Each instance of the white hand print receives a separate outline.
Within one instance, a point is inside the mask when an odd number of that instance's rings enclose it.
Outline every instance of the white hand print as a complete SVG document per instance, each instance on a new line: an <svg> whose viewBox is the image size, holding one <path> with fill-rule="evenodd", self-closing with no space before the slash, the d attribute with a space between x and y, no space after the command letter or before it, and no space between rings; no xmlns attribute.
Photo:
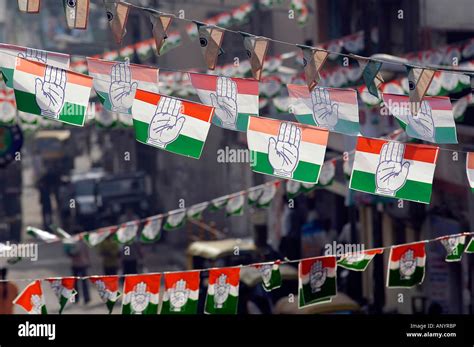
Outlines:
<svg viewBox="0 0 474 347"><path fill-rule="evenodd" d="M313 106L313 118L316 124L319 126L333 130L336 125L338 121L338 109L339 105L331 101L328 90L324 88L315 87L311 93L311 99Z"/></svg>
<svg viewBox="0 0 474 347"><path fill-rule="evenodd" d="M216 308L222 308L229 295L230 291L230 286L227 282L227 277L225 274L221 274L218 279L215 285L215 287L214 304Z"/></svg>
<svg viewBox="0 0 474 347"><path fill-rule="evenodd" d="M120 63L113 65L111 73L111 82L109 90L109 96L113 111L123 113L129 113L132 106L138 85L138 82L131 82L131 71L129 63L127 61L124 63Z"/></svg>
<svg viewBox="0 0 474 347"><path fill-rule="evenodd" d="M301 129L294 124L282 122L280 127L278 137L278 139L270 138L268 148L269 161L274 170L274 174L283 177L291 177L298 163L299 155L299 148L301 140Z"/></svg>
<svg viewBox="0 0 474 347"><path fill-rule="evenodd" d="M235 129L236 125L238 112L237 111L237 86L235 82L230 78L224 77L217 77L217 83L216 94L212 93L210 94L212 106L215 107L216 116L222 121L222 125L224 128Z"/></svg>
<svg viewBox="0 0 474 347"><path fill-rule="evenodd" d="M421 105L419 112L415 115L408 114L408 123L412 130L422 139L427 141L434 142L435 136L435 130L434 121L432 115L432 111L431 107L428 102L422 100Z"/></svg>
<svg viewBox="0 0 474 347"><path fill-rule="evenodd" d="M19 53L18 56L25 59L33 61L40 62L46 64L47 62L47 52L39 50L28 48L27 48L25 53Z"/></svg>
<svg viewBox="0 0 474 347"><path fill-rule="evenodd" d="M188 299L190 290L186 288L186 281L182 280L177 281L174 287L170 289L170 296L171 310L177 312L181 311L181 309L186 303Z"/></svg>
<svg viewBox="0 0 474 347"><path fill-rule="evenodd" d="M140 314L145 310L149 303L150 299L150 293L147 292L147 287L146 283L142 282L140 282L135 286L133 291L131 295L131 302L132 312L136 314Z"/></svg>
<svg viewBox="0 0 474 347"><path fill-rule="evenodd" d="M393 142L387 142L382 147L376 172L376 193L383 195L394 196L399 189L403 187L407 179L410 166L410 162L407 161L403 162L403 158L405 149L405 145L403 143Z"/></svg>
<svg viewBox="0 0 474 347"><path fill-rule="evenodd" d="M32 295L31 298L32 309L30 313L33 314L41 314L42 312L43 302L42 298L38 295L34 294L36 295Z"/></svg>
<svg viewBox="0 0 474 347"><path fill-rule="evenodd" d="M64 104L65 92L67 77L66 71L62 69L50 66L46 66L44 79L36 78L35 83L35 89L36 101L41 110L41 115L48 117L57 118L62 109Z"/></svg>
<svg viewBox="0 0 474 347"><path fill-rule="evenodd" d="M165 148L168 144L172 142L177 138L183 127L185 121L185 117L181 115L181 101L176 99L166 97L162 97L159 102L154 116L150 124L147 143L148 143L161 148Z"/></svg>

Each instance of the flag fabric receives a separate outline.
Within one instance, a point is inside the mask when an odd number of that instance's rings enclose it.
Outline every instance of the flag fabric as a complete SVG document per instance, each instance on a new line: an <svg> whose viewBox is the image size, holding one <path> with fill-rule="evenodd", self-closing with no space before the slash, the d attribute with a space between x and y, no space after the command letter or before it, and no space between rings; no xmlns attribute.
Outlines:
<svg viewBox="0 0 474 347"><path fill-rule="evenodd" d="M269 42L270 42L267 38L261 37L256 36L245 33L241 33L243 37L244 41L244 46L246 50L246 54L250 60L252 74L254 78L258 81L260 80L263 71L263 67L268 48Z"/></svg>
<svg viewBox="0 0 474 347"><path fill-rule="evenodd" d="M356 58L362 71L362 76L370 94L379 99L379 89L384 81L380 73L379 72L382 66L381 62L369 60L365 58L359 56Z"/></svg>
<svg viewBox="0 0 474 347"><path fill-rule="evenodd" d="M100 298L106 305L110 315L112 312L115 304L121 294L119 290L119 286L120 278L119 276L93 276L88 279L94 284L98 291Z"/></svg>
<svg viewBox="0 0 474 347"><path fill-rule="evenodd" d="M164 218L160 215L158 216L149 217L146 221L144 225L143 229L141 233L140 240L145 243L150 243L158 241L161 236L160 230L161 232L162 218Z"/></svg>
<svg viewBox="0 0 474 347"><path fill-rule="evenodd" d="M247 196L247 201L249 205L255 205L262 194L264 189L262 188L264 187L255 187L257 188L253 188L249 189Z"/></svg>
<svg viewBox="0 0 474 347"><path fill-rule="evenodd" d="M436 143L458 143L456 128L451 102L449 97L425 97L420 104L419 112L413 116L410 112L408 96L393 94L387 94L383 93L383 102L390 112L399 122L409 136L423 140Z"/></svg>
<svg viewBox="0 0 474 347"><path fill-rule="evenodd" d="M47 314L47 311L43 294L40 280L36 280L31 283L13 300L13 304L21 306L24 310L30 314Z"/></svg>
<svg viewBox="0 0 474 347"><path fill-rule="evenodd" d="M203 212L206 210L209 205L208 201L203 203L200 203L192 206L188 209L187 210L186 214L188 218L195 220L200 220L202 217Z"/></svg>
<svg viewBox="0 0 474 347"><path fill-rule="evenodd" d="M27 233L32 236L46 243L50 243L59 241L60 240L58 236L46 231L34 227L28 226L26 230Z"/></svg>
<svg viewBox="0 0 474 347"><path fill-rule="evenodd" d="M216 125L228 129L242 131L247 131L249 116L258 116L259 112L259 86L258 81L247 79L192 73L189 74L192 84L202 103L209 106L215 107L215 112L211 122Z"/></svg>
<svg viewBox="0 0 474 347"><path fill-rule="evenodd" d="M337 294L336 275L337 264L335 256L329 256L325 257L311 258L300 261L298 270L299 274L299 308L321 303L326 301Z"/></svg>
<svg viewBox="0 0 474 347"><path fill-rule="evenodd" d="M66 19L67 25L69 29L86 29L87 27L89 12L89 6L90 0L63 0Z"/></svg>
<svg viewBox="0 0 474 347"><path fill-rule="evenodd" d="M168 38L167 31L172 21L173 16L169 15L163 14L157 11L152 10L148 10L150 20L152 27L153 36L155 40L156 48L157 55L160 55L160 52L164 44L166 39Z"/></svg>
<svg viewBox="0 0 474 347"><path fill-rule="evenodd" d="M199 159L201 155L209 130L212 116L214 112L214 108L201 104L190 102L145 91L138 89L136 93L132 108L133 121L136 139L139 142L163 149L175 153Z"/></svg>
<svg viewBox="0 0 474 347"><path fill-rule="evenodd" d="M224 34L224 30L218 27L198 22L195 22L197 26L199 35L199 39L203 55L207 66L209 70L214 70L216 66L217 61L217 57L223 53L221 46L222 44Z"/></svg>
<svg viewBox="0 0 474 347"><path fill-rule="evenodd" d="M422 283L424 278L425 272L426 253L425 250L425 241L397 246L392 246L390 251L388 272L387 279L387 287L396 288L412 287Z"/></svg>
<svg viewBox="0 0 474 347"><path fill-rule="evenodd" d="M0 123L5 124L11 124L15 120L16 116L16 106L14 97L14 93L12 90L6 89L0 89Z"/></svg>
<svg viewBox="0 0 474 347"><path fill-rule="evenodd" d="M469 152L467 153L466 164L466 171L469 184L472 193L474 193L474 152Z"/></svg>
<svg viewBox="0 0 474 347"><path fill-rule="evenodd" d="M305 125L284 121L254 117L250 117L247 136L248 145L252 158L255 158L252 164L252 170L256 172L298 181L308 183L317 183L319 176L321 167L323 163L329 134L327 130Z"/></svg>
<svg viewBox="0 0 474 347"><path fill-rule="evenodd" d="M92 86L92 79L91 77L40 63L31 61L21 58L17 58L13 82L15 91L16 104L19 111L25 112L52 119L65 123L78 126L83 126L85 121L89 98Z"/></svg>
<svg viewBox="0 0 474 347"><path fill-rule="evenodd" d="M429 204L431 199L432 185L439 148L426 145L404 144L399 142L359 137L357 142L354 162L349 185L351 189L368 193Z"/></svg>
<svg viewBox="0 0 474 347"><path fill-rule="evenodd" d="M226 206L226 215L229 216L241 216L243 213L244 208L245 198L244 194L239 194L229 198L229 199Z"/></svg>
<svg viewBox="0 0 474 347"><path fill-rule="evenodd" d="M306 46L298 46L302 49L303 55L303 62L306 81L309 91L313 90L319 82L321 78L320 71L324 65L330 53L324 50L316 49Z"/></svg>
<svg viewBox="0 0 474 347"><path fill-rule="evenodd" d="M291 180L287 180L289 181L286 181L286 193L288 198L291 199L292 199L299 195L301 191L301 183L296 181Z"/></svg>
<svg viewBox="0 0 474 347"><path fill-rule="evenodd" d="M276 261L272 263L256 264L255 267L260 273L262 278L262 286L265 291L271 291L280 287L282 282L282 279L280 271L280 261Z"/></svg>
<svg viewBox="0 0 474 347"><path fill-rule="evenodd" d="M54 293L59 300L60 307L59 314L61 314L65 307L68 302L73 302L74 298L77 293L75 289L76 279L75 277L64 277L62 278L51 278L45 279L49 282Z"/></svg>
<svg viewBox="0 0 474 347"><path fill-rule="evenodd" d="M423 68L417 68L409 66L406 66L408 74L409 99L410 101L410 113L414 116L418 113L423 99L425 95L428 90L433 78L436 71L431 69Z"/></svg>
<svg viewBox="0 0 474 347"><path fill-rule="evenodd" d="M115 233L115 240L121 244L127 244L132 243L135 241L138 230L140 223L139 221L132 221L125 223L120 226Z"/></svg>
<svg viewBox="0 0 474 347"><path fill-rule="evenodd" d="M130 8L127 3L119 2L111 2L107 0L104 0L104 4L106 11L107 18L115 40L117 44L121 43L126 33L126 26L129 12Z"/></svg>
<svg viewBox="0 0 474 347"><path fill-rule="evenodd" d="M346 89L319 87L315 87L311 93L307 88L301 85L289 84L288 89L291 104L290 109L300 123L317 126L336 132L354 136L360 135L359 114L357 96L357 91L350 89Z"/></svg>
<svg viewBox="0 0 474 347"><path fill-rule="evenodd" d="M186 219L186 210L180 209L178 210L170 211L163 228L168 231L180 228L185 225Z"/></svg>
<svg viewBox="0 0 474 347"><path fill-rule="evenodd" d="M33 13L39 13L40 9L41 0L18 0L18 4L20 12Z"/></svg>
<svg viewBox="0 0 474 347"><path fill-rule="evenodd" d="M93 78L93 84L99 100L104 106L105 110L127 114L131 114L131 110L137 88L151 92L158 93L159 75L159 69L142 65L131 64L127 61L123 62L108 61L99 59L87 58L89 73Z"/></svg>
<svg viewBox="0 0 474 347"><path fill-rule="evenodd" d="M334 180L335 175L336 171L336 166L335 161L331 160L323 163L321 170L320 175L318 182L319 187L320 186L327 186L331 184Z"/></svg>
<svg viewBox="0 0 474 347"><path fill-rule="evenodd" d="M277 191L278 185L279 187L279 182L274 182L276 183L267 184L263 189L262 193L257 201L256 206L260 208L265 208L269 207Z"/></svg>
<svg viewBox="0 0 474 347"><path fill-rule="evenodd" d="M13 45L0 43L0 65L3 79L7 87L13 88L13 79L16 62L16 58L19 57L27 59L32 61L39 62L63 69L69 69L70 65L70 55L29 48Z"/></svg>
<svg viewBox="0 0 474 347"><path fill-rule="evenodd" d="M217 268L209 270L209 282L205 305L205 314L236 314L237 312L239 291L240 273L240 267L234 267L230 268Z"/></svg>
<svg viewBox="0 0 474 347"><path fill-rule="evenodd" d="M117 230L114 228L103 228L96 231L86 233L82 236L84 241L91 247L92 247L96 246L102 242L115 232Z"/></svg>
<svg viewBox="0 0 474 347"><path fill-rule="evenodd" d="M136 275L126 276L124 282L122 305L122 314L158 314L159 295L161 276L161 274L147 274L145 275Z"/></svg>
<svg viewBox="0 0 474 347"><path fill-rule="evenodd" d="M445 260L447 262L454 262L461 261L465 246L466 240L466 235L460 235L458 236L443 237L439 240L446 250L447 254Z"/></svg>
<svg viewBox="0 0 474 347"><path fill-rule="evenodd" d="M371 249L365 251L347 254L343 255L338 262L338 266L340 266L349 270L358 271L365 271L368 266L372 260L377 254L382 254L384 249Z"/></svg>
<svg viewBox="0 0 474 347"><path fill-rule="evenodd" d="M471 237L471 239L469 243L465 249L465 253L474 253L474 237Z"/></svg>
<svg viewBox="0 0 474 347"><path fill-rule="evenodd" d="M212 200L211 203L211 211L215 211L219 210L223 208L227 205L229 198L229 196L223 196L225 197L220 197Z"/></svg>
<svg viewBox="0 0 474 347"><path fill-rule="evenodd" d="M200 271L191 271L189 272L182 272L166 273L164 274L165 286L165 292L163 296L163 301L161 310L161 314L196 314L198 306L200 279Z"/></svg>

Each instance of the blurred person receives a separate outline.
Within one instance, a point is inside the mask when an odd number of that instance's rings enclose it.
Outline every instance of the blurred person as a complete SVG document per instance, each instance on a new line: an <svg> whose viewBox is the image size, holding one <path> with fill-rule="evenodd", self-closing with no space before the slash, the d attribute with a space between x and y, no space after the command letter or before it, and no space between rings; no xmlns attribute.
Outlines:
<svg viewBox="0 0 474 347"><path fill-rule="evenodd" d="M99 246L99 253L102 257L103 271L105 275L117 275L118 271L120 259L120 248L118 244L114 241L112 237L109 237L103 241Z"/></svg>
<svg viewBox="0 0 474 347"><path fill-rule="evenodd" d="M77 277L83 277L87 276L87 270L90 266L89 249L87 245L82 239L78 241L73 243L69 243L66 249L66 254L71 258L72 264L71 268L72 270L72 276ZM83 279L77 279L75 288L77 292L75 303L78 303L80 299L79 292L79 282L82 282L82 292L84 304L87 304L90 300L88 281Z"/></svg>

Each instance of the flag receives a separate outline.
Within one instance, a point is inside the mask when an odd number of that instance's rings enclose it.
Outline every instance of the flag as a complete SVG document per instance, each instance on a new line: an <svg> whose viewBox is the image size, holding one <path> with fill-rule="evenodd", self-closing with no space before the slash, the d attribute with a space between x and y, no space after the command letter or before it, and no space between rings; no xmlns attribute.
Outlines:
<svg viewBox="0 0 474 347"><path fill-rule="evenodd" d="M89 232L84 234L83 236L83 240L91 247L93 247L99 244L109 237L115 230L115 228L103 228L93 232Z"/></svg>
<svg viewBox="0 0 474 347"><path fill-rule="evenodd" d="M157 54L160 55L160 52L166 39L168 38L167 31L171 23L173 16L160 13L160 12L152 10L148 10L149 17L152 25L152 30L155 41Z"/></svg>
<svg viewBox="0 0 474 347"><path fill-rule="evenodd" d="M254 117L250 117L247 136L248 147L251 152L251 157L255 159L251 169L256 172L308 183L317 183L319 177L320 169L323 163L328 139L328 130L305 125L284 121Z"/></svg>
<svg viewBox="0 0 474 347"><path fill-rule="evenodd" d="M131 221L121 225L118 229L115 234L115 238L118 242L122 244L126 244L133 243L135 240L138 230L140 222L138 221Z"/></svg>
<svg viewBox="0 0 474 347"><path fill-rule="evenodd" d="M457 143L457 138L456 127L451 102L449 97L425 97L422 102L418 113L413 116L410 112L410 103L407 96L392 94L387 94L383 93L383 102L390 112L399 122L409 136L423 140L436 143Z"/></svg>
<svg viewBox="0 0 474 347"><path fill-rule="evenodd" d="M74 302L74 298L77 293L75 289L76 279L75 277L64 277L62 278L51 278L45 279L49 282L54 293L59 300L60 307L59 314L61 314L65 307L68 302Z"/></svg>
<svg viewBox="0 0 474 347"><path fill-rule="evenodd" d="M351 270L356 271L365 271L369 264L375 256L375 255L383 253L383 249L371 249L365 251L347 254L343 255L338 262L338 266Z"/></svg>
<svg viewBox="0 0 474 347"><path fill-rule="evenodd" d="M370 94L379 99L379 89L381 85L384 81L380 73L379 72L382 66L382 63L377 61L373 61L359 56L356 58L362 71L362 76Z"/></svg>
<svg viewBox="0 0 474 347"><path fill-rule="evenodd" d="M128 17L130 7L127 3L119 2L111 2L107 0L104 0L104 5L106 10L107 18L115 40L117 44L121 44L122 40L126 33L126 25Z"/></svg>
<svg viewBox="0 0 474 347"><path fill-rule="evenodd" d="M410 111L413 116L417 115L421 105L421 103L430 85L436 71L431 69L423 68L417 68L409 66L406 66L408 73L409 100L410 102Z"/></svg>
<svg viewBox="0 0 474 347"><path fill-rule="evenodd" d="M16 106L14 98L14 94L12 90L5 89L1 90L0 88L0 123L7 124L11 124L15 120L16 116Z"/></svg>
<svg viewBox="0 0 474 347"><path fill-rule="evenodd" d="M474 237L471 237L471 239L468 245L465 249L465 253L474 253Z"/></svg>
<svg viewBox="0 0 474 347"><path fill-rule="evenodd" d="M197 26L199 35L199 39L203 55L208 69L213 70L215 69L217 61L217 57L223 53L221 47L223 39L224 34L224 30L218 27L198 22L195 22Z"/></svg>
<svg viewBox="0 0 474 347"><path fill-rule="evenodd" d="M145 275L137 275L125 276L122 303L122 314L158 314L159 295L161 276L161 274L147 274Z"/></svg>
<svg viewBox="0 0 474 347"><path fill-rule="evenodd" d="M330 52L306 46L298 46L302 49L303 55L303 62L306 81L309 91L313 90L319 82L320 78L320 72Z"/></svg>
<svg viewBox="0 0 474 347"><path fill-rule="evenodd" d="M205 314L236 314L237 312L239 291L240 271L240 267L233 267L231 268L217 268L209 270L209 281L207 295L205 305Z"/></svg>
<svg viewBox="0 0 474 347"><path fill-rule="evenodd" d="M19 9L21 12L32 13L39 13L41 0L18 0L18 3Z"/></svg>
<svg viewBox="0 0 474 347"><path fill-rule="evenodd" d="M21 306L24 310L30 314L47 314L47 310L46 308L40 280L36 280L31 283L13 300L13 304Z"/></svg>
<svg viewBox="0 0 474 347"><path fill-rule="evenodd" d="M357 142L354 162L350 182L351 189L368 193L429 204L431 197L432 185L439 148L426 145L404 144L399 142L359 137Z"/></svg>
<svg viewBox="0 0 474 347"><path fill-rule="evenodd" d="M280 270L280 261L276 261L272 263L258 264L254 267L260 272L262 279L262 286L265 291L271 291L275 289L280 288L282 281Z"/></svg>
<svg viewBox="0 0 474 347"><path fill-rule="evenodd" d="M27 233L32 236L46 243L50 243L59 241L60 240L58 236L43 230L34 227L28 226L26 230Z"/></svg>
<svg viewBox="0 0 474 347"><path fill-rule="evenodd" d="M140 240L145 243L149 243L158 241L161 235L160 230L161 232L162 216L160 215L148 218L145 223L143 229L141 233Z"/></svg>
<svg viewBox="0 0 474 347"><path fill-rule="evenodd" d="M14 85L16 102L18 110L77 126L83 126L85 121L87 108L92 85L92 79L91 77L40 63L31 61L18 57L14 75Z"/></svg>
<svg viewBox="0 0 474 347"><path fill-rule="evenodd" d="M200 271L192 271L188 272L164 273L165 287L165 291L161 310L161 314L196 314L197 312L199 295L200 277Z"/></svg>
<svg viewBox="0 0 474 347"><path fill-rule="evenodd" d="M444 237L440 238L440 241L446 250L447 254L445 260L447 262L452 262L461 261L464 250L466 239L466 235L461 235L457 236Z"/></svg>
<svg viewBox="0 0 474 347"><path fill-rule="evenodd" d="M297 181L289 180L287 180L286 183L286 189L287 197L290 199L292 199L299 195L301 188L301 183Z"/></svg>
<svg viewBox="0 0 474 347"><path fill-rule="evenodd" d="M119 291L119 283L120 279L119 276L93 276L88 278L96 287L98 291L100 298L106 305L110 315L112 312L115 304L121 294Z"/></svg>
<svg viewBox="0 0 474 347"><path fill-rule="evenodd" d="M180 209L178 210L170 211L168 216L164 225L164 230L170 231L171 230L177 229L181 227L185 224L186 218L186 210Z"/></svg>
<svg viewBox="0 0 474 347"><path fill-rule="evenodd" d="M246 50L247 55L250 60L252 74L255 79L259 81L261 77L263 71L263 67L268 48L269 42L270 42L267 38L261 37L256 36L245 33L241 33L244 39L244 46Z"/></svg>
<svg viewBox="0 0 474 347"><path fill-rule="evenodd" d="M299 274L299 308L321 303L326 301L337 294L336 275L337 264L335 256L323 257L311 258L300 261L298 270Z"/></svg>
<svg viewBox="0 0 474 347"><path fill-rule="evenodd" d="M466 171L468 180L471 190L472 193L474 193L474 152L469 152L467 153L466 164Z"/></svg>
<svg viewBox="0 0 474 347"><path fill-rule="evenodd" d="M202 103L215 107L215 112L211 122L216 125L228 129L242 131L247 131L249 116L258 116L259 112L259 87L258 82L250 79L233 78L193 73L189 74L192 84Z"/></svg>
<svg viewBox="0 0 474 347"><path fill-rule="evenodd" d="M320 176L318 181L318 185L321 186L326 186L331 185L334 179L336 170L336 166L335 161L331 160L323 163L323 165L321 169Z"/></svg>
<svg viewBox="0 0 474 347"><path fill-rule="evenodd" d="M232 197L230 197L227 203L226 208L226 215L229 216L235 215L236 216L241 216L243 213L243 209L245 201L245 197L243 194L239 194Z"/></svg>
<svg viewBox="0 0 474 347"><path fill-rule="evenodd" d="M425 250L425 241L397 246L392 246L390 251L388 272L387 279L387 287L395 288L412 287L422 283L424 278L425 272L426 253Z"/></svg>
<svg viewBox="0 0 474 347"><path fill-rule="evenodd" d="M214 112L214 108L200 104L160 95L138 89L136 93L132 108L133 122L137 141L152 146L164 149L171 152L199 159L201 155L210 127L210 121Z"/></svg>
<svg viewBox="0 0 474 347"><path fill-rule="evenodd" d="M216 211L221 209L225 207L229 199L229 196L223 196L225 197L220 197L212 200L211 203L211 211Z"/></svg>
<svg viewBox="0 0 474 347"><path fill-rule="evenodd" d="M188 218L196 220L200 220L202 217L203 212L206 210L209 205L208 201L203 203L201 203L194 205L187 209L187 210L186 214Z"/></svg>
<svg viewBox="0 0 474 347"><path fill-rule="evenodd" d="M87 58L89 73L93 78L93 84L99 100L104 106L106 110L120 113L131 114L131 110L135 95L137 89L158 93L159 75L159 69L142 65L131 64L126 61L122 62L109 61L91 58Z"/></svg>
<svg viewBox="0 0 474 347"><path fill-rule="evenodd" d="M276 183L267 184L263 189L263 191L257 202L256 206L260 208L264 208L269 207L277 191L278 185L279 187L279 182L274 182Z"/></svg>
<svg viewBox="0 0 474 347"><path fill-rule="evenodd" d="M255 205L262 194L264 189L262 188L264 187L255 187L248 190L247 199L249 205Z"/></svg>
<svg viewBox="0 0 474 347"><path fill-rule="evenodd" d="M70 56L66 54L52 52L13 45L0 43L0 65L3 79L7 87L13 88L13 79L16 62L16 58L19 57L34 61L39 62L63 69L69 69L70 65Z"/></svg>
<svg viewBox="0 0 474 347"><path fill-rule="evenodd" d="M355 136L360 135L359 114L357 96L356 91L351 89L341 89L335 88L315 87L311 93L307 88L301 85L289 84L288 89L290 100L290 109L300 123L317 126L336 132L348 135Z"/></svg>
<svg viewBox="0 0 474 347"><path fill-rule="evenodd" d="M86 29L87 27L89 11L89 4L90 0L63 0L64 4L64 8L65 12L67 25L69 29Z"/></svg>

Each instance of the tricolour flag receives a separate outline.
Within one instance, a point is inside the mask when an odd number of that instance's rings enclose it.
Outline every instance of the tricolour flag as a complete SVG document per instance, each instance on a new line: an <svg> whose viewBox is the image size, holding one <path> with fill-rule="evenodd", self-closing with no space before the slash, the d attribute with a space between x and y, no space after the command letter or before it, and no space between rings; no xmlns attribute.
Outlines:
<svg viewBox="0 0 474 347"><path fill-rule="evenodd" d="M205 305L205 314L236 314L237 312L239 291L240 273L240 267L233 267L231 268L218 268L209 270L209 281L207 295Z"/></svg>
<svg viewBox="0 0 474 347"><path fill-rule="evenodd" d="M263 187L259 186L261 187L257 187L251 188L249 189L247 195L247 200L249 205L255 205L262 194L263 192Z"/></svg>
<svg viewBox="0 0 474 347"><path fill-rule="evenodd" d="M100 101L106 110L127 114L131 114L131 110L136 91L138 89L158 93L159 75L159 69L142 65L132 64L125 62L108 61L99 59L87 58L89 73L94 79L93 82L94 88Z"/></svg>
<svg viewBox="0 0 474 347"><path fill-rule="evenodd" d="M158 309L161 274L149 274L145 275L133 275L125 277L122 304L122 314L157 314Z"/></svg>
<svg viewBox="0 0 474 347"><path fill-rule="evenodd" d="M328 139L328 131L323 129L291 122L260 118L256 117L250 117L247 138L248 145L251 155L254 160L252 164L252 171L308 183L317 183L321 167L323 163Z"/></svg>
<svg viewBox="0 0 474 347"><path fill-rule="evenodd" d="M93 247L99 244L109 237L112 234L116 231L116 228L103 228L93 232L88 232L82 235L83 240L91 247Z"/></svg>
<svg viewBox="0 0 474 347"><path fill-rule="evenodd" d="M235 215L236 216L241 216L243 213L244 208L245 198L244 194L239 194L229 198L229 199L226 206L226 215L229 216Z"/></svg>
<svg viewBox="0 0 474 347"><path fill-rule="evenodd" d="M397 142L359 137L357 144L350 184L351 189L368 193L429 204L431 197L432 185L438 152L438 147L423 145L405 144Z"/></svg>
<svg viewBox="0 0 474 347"><path fill-rule="evenodd" d="M199 295L200 275L200 271L192 271L188 272L164 273L165 287L165 291L161 310L161 314L196 314L197 312Z"/></svg>
<svg viewBox="0 0 474 347"><path fill-rule="evenodd" d="M119 291L119 283L120 279L119 276L93 276L88 278L96 287L98 291L100 298L106 305L110 315L112 312L115 304L121 294Z"/></svg>
<svg viewBox="0 0 474 347"><path fill-rule="evenodd" d="M0 123L5 124L11 124L16 118L16 108L13 91L5 88L4 90L0 89Z"/></svg>
<svg viewBox="0 0 474 347"><path fill-rule="evenodd" d="M212 200L211 203L211 211L216 211L221 209L225 207L228 202L229 198L229 196L224 196Z"/></svg>
<svg viewBox="0 0 474 347"><path fill-rule="evenodd" d="M471 239L465 250L465 253L474 253L474 237L471 237Z"/></svg>
<svg viewBox="0 0 474 347"><path fill-rule="evenodd" d="M323 257L311 258L300 261L299 266L299 308L300 308L328 301L332 297L337 295L336 274L337 264L335 256Z"/></svg>
<svg viewBox="0 0 474 347"><path fill-rule="evenodd" d="M264 186L262 194L260 196L257 201L256 206L260 208L265 208L269 207L272 201L275 196L280 183L281 182L272 182L274 183L267 184Z"/></svg>
<svg viewBox="0 0 474 347"><path fill-rule="evenodd" d="M186 219L186 210L182 209L177 209L179 210L170 211L163 228L168 231L180 228L185 225Z"/></svg>
<svg viewBox="0 0 474 347"><path fill-rule="evenodd" d="M193 73L189 73L190 79L202 103L211 106L215 107L215 113L212 120L213 124L229 129L243 131L247 131L249 116L258 116L259 112L259 86L258 81L247 79L235 78Z"/></svg>
<svg viewBox="0 0 474 347"><path fill-rule="evenodd" d="M265 291L271 291L280 287L282 282L282 279L280 271L280 261L276 261L272 263L256 264L255 267L260 273L262 278L262 285Z"/></svg>
<svg viewBox="0 0 474 347"><path fill-rule="evenodd" d="M468 180L471 190L472 193L474 193L474 152L469 152L467 153L466 164L466 171Z"/></svg>
<svg viewBox="0 0 474 347"><path fill-rule="evenodd" d="M89 6L90 0L73 0L75 1L68 0L64 0L64 7L66 19L67 24L69 29L81 29L83 30L87 28L88 19L89 13Z"/></svg>
<svg viewBox="0 0 474 347"><path fill-rule="evenodd" d="M75 289L76 277L65 277L61 278L49 278L45 280L49 282L54 293L59 300L60 307L59 314L61 314L65 307L68 302L73 302L74 298L77 293Z"/></svg>
<svg viewBox="0 0 474 347"><path fill-rule="evenodd" d="M459 235L455 236L440 237L440 241L446 250L447 254L445 260L447 262L452 262L461 261L465 246L466 240L466 235Z"/></svg>
<svg viewBox="0 0 474 347"><path fill-rule="evenodd" d="M206 210L209 205L209 203L208 202L204 202L202 203L196 204L187 209L187 210L186 214L188 218L196 220L200 220L202 217L203 212Z"/></svg>
<svg viewBox="0 0 474 347"><path fill-rule="evenodd" d="M389 265L387 277L387 287L395 288L404 287L412 287L422 283L424 278L425 272L426 253L425 250L425 241L415 243L400 245L391 247L389 259Z"/></svg>
<svg viewBox="0 0 474 347"><path fill-rule="evenodd" d="M399 122L402 128L404 128L409 136L423 140L436 143L458 143L457 138L456 127L451 102L449 97L424 97L418 112L414 116L411 114L409 96L383 93L383 98L384 104L390 112Z"/></svg>
<svg viewBox="0 0 474 347"><path fill-rule="evenodd" d="M292 199L299 195L301 192L301 183L296 181L291 180L287 180L289 181L286 181L286 194L288 198L288 199Z"/></svg>
<svg viewBox="0 0 474 347"><path fill-rule="evenodd" d="M175 153L199 159L201 155L210 127L210 121L214 112L214 108L201 104L190 102L145 91L138 89L136 93L132 108L133 122L137 141Z"/></svg>
<svg viewBox="0 0 474 347"><path fill-rule="evenodd" d="M119 243L124 244L132 243L135 240L138 230L140 224L139 221L131 221L121 225L118 229L115 234L115 238Z"/></svg>
<svg viewBox="0 0 474 347"><path fill-rule="evenodd" d="M26 230L27 234L28 234L46 243L50 243L59 241L60 239L58 236L46 231L34 227L28 226Z"/></svg>
<svg viewBox="0 0 474 347"><path fill-rule="evenodd" d="M148 243L155 242L159 239L161 235L160 230L161 232L162 216L161 215L157 216L150 217L146 220L143 228L141 233L140 240L145 243Z"/></svg>
<svg viewBox="0 0 474 347"><path fill-rule="evenodd" d="M40 280L36 280L28 285L13 301L12 303L20 306L30 314L47 314L47 310L46 308Z"/></svg>
<svg viewBox="0 0 474 347"><path fill-rule="evenodd" d="M338 266L351 270L356 271L365 271L369 264L375 256L375 255L383 253L383 249L371 249L369 250L353 253L343 255L338 262Z"/></svg>
<svg viewBox="0 0 474 347"><path fill-rule="evenodd" d="M21 58L17 58L14 76L14 84L16 102L18 110L77 126L83 126L85 121L87 108L92 85L92 78L88 76L47 65L31 61Z"/></svg>
<svg viewBox="0 0 474 347"><path fill-rule="evenodd" d="M70 65L70 55L29 48L7 44L0 44L0 66L4 82L9 88L13 88L13 79L16 62L16 58L19 57L34 61L39 62L63 69L69 69Z"/></svg>
<svg viewBox="0 0 474 347"><path fill-rule="evenodd" d="M351 89L343 89L320 87L315 87L312 92L309 92L307 87L302 85L288 84L288 89L290 100L290 110L295 116L299 123L317 126L328 129L328 130L353 136L357 136L360 132L358 103L356 91Z"/></svg>
<svg viewBox="0 0 474 347"><path fill-rule="evenodd" d="M41 0L18 0L18 4L20 12L31 13L39 13L40 9Z"/></svg>

